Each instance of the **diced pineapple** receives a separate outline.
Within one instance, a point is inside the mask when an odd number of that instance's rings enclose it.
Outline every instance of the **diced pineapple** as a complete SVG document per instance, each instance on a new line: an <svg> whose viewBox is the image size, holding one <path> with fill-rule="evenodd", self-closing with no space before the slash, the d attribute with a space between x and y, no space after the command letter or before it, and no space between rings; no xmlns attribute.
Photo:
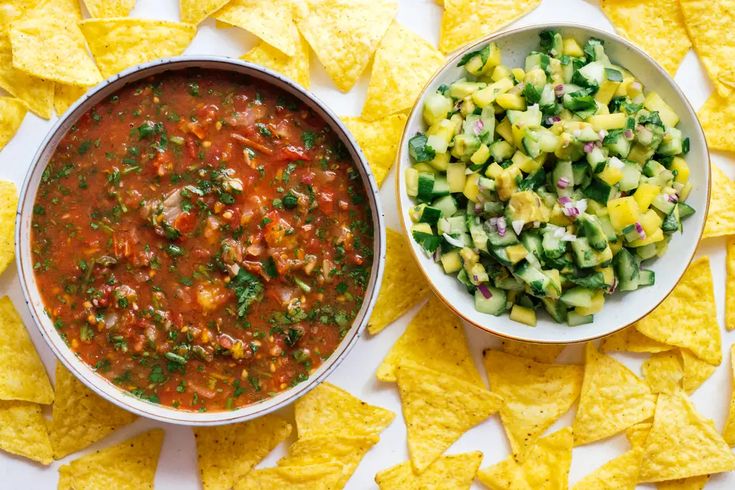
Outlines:
<svg viewBox="0 0 735 490"><path fill-rule="evenodd" d="M572 223L571 222L570 218L565 215L560 205L555 203L550 214L549 222L554 225L559 226L565 227Z"/></svg>
<svg viewBox="0 0 735 490"><path fill-rule="evenodd" d="M446 118L447 113L451 111L453 106L453 102L451 98L437 92L427 96L424 105L422 114L425 122L429 125L432 125Z"/></svg>
<svg viewBox="0 0 735 490"><path fill-rule="evenodd" d="M607 205L610 219L613 227L617 232L619 232L628 225L633 224L640 218L640 209L636 200L632 196L628 196L610 200Z"/></svg>
<svg viewBox="0 0 735 490"><path fill-rule="evenodd" d="M450 193L463 192L466 180L466 165L463 163L451 163L447 169L447 180Z"/></svg>
<svg viewBox="0 0 735 490"><path fill-rule="evenodd" d="M465 185L463 190L463 194L471 201L476 202L479 192L479 187L478 183L480 176L478 173L473 173L466 177Z"/></svg>
<svg viewBox="0 0 735 490"><path fill-rule="evenodd" d="M504 169L500 173L496 179L496 190L501 201L508 201L516 190L517 186L516 184L516 180L511 173Z"/></svg>
<svg viewBox="0 0 735 490"><path fill-rule="evenodd" d="M623 240L619 240L616 242L609 243L609 246L614 256L616 254L621 250L623 246Z"/></svg>
<svg viewBox="0 0 735 490"><path fill-rule="evenodd" d="M510 319L530 326L536 326L537 319L536 318L536 314L534 310L530 308L524 307L518 304L514 304L510 314Z"/></svg>
<svg viewBox="0 0 735 490"><path fill-rule="evenodd" d="M603 80L599 87L598 91L595 95L595 100L600 103L605 105L609 104L610 100L615 96L617 91L621 84L620 82L615 82L608 80Z"/></svg>
<svg viewBox="0 0 735 490"><path fill-rule="evenodd" d="M589 121L595 131L605 130L620 129L625 127L627 122L627 115L623 113L614 113L612 114L605 114L590 116Z"/></svg>
<svg viewBox="0 0 735 490"><path fill-rule="evenodd" d="M684 201L685 200L687 199L692 189L692 184L691 182L687 182L684 186L684 187L679 194L680 200Z"/></svg>
<svg viewBox="0 0 735 490"><path fill-rule="evenodd" d="M450 155L449 153L437 153L433 159L429 163L431 166L440 171L446 171L449 165Z"/></svg>
<svg viewBox="0 0 735 490"><path fill-rule="evenodd" d="M675 181L680 183L685 184L689 181L690 170L688 164L683 158L679 157L674 157L671 164L670 168L671 172L676 171Z"/></svg>
<svg viewBox="0 0 735 490"><path fill-rule="evenodd" d="M513 142L512 143L515 147L519 148L523 148L523 138L526 134L526 128L521 126L517 124L511 124L511 130L513 138Z"/></svg>
<svg viewBox="0 0 735 490"><path fill-rule="evenodd" d="M518 82L522 82L525 78L525 71L521 68L514 68L510 71L514 77Z"/></svg>
<svg viewBox="0 0 735 490"><path fill-rule="evenodd" d="M506 116L496 127L497 134L501 136L507 143L514 144L513 137L510 120Z"/></svg>
<svg viewBox="0 0 735 490"><path fill-rule="evenodd" d="M503 168L496 162L494 162L488 166L485 172L485 175L490 178L497 179L500 174L503 170Z"/></svg>
<svg viewBox="0 0 735 490"><path fill-rule="evenodd" d="M564 38L563 41L563 54L568 56L577 57L584 57L584 53L582 49L574 38Z"/></svg>
<svg viewBox="0 0 735 490"><path fill-rule="evenodd" d="M634 198L638 204L640 210L644 211L648 209L655 198L661 191L661 187L657 185L646 182L642 182L633 195Z"/></svg>
<svg viewBox="0 0 735 490"><path fill-rule="evenodd" d="M623 175L622 170L616 167L610 166L612 165L607 165L597 176L597 177L611 186L615 185L622 179Z"/></svg>
<svg viewBox="0 0 735 490"><path fill-rule="evenodd" d="M647 236L655 233L661 226L663 219L652 209L650 209L640 216L639 222Z"/></svg>
<svg viewBox="0 0 735 490"><path fill-rule="evenodd" d="M513 164L522 171L528 174L533 173L539 169L543 163L529 157L520 151L516 151L512 158Z"/></svg>
<svg viewBox="0 0 735 490"><path fill-rule="evenodd" d="M637 247L641 247L652 243L656 243L663 240L664 236L663 231L659 228L652 233L647 235L645 239L641 239L632 242L627 246L636 248Z"/></svg>
<svg viewBox="0 0 735 490"><path fill-rule="evenodd" d="M518 244L506 247L505 250L507 254L510 261L514 264L524 259L528 254L527 249L521 244Z"/></svg>
<svg viewBox="0 0 735 490"><path fill-rule="evenodd" d="M458 250L451 250L453 251L446 252L441 255L441 262L445 273L450 274L459 271L462 267L462 261Z"/></svg>
<svg viewBox="0 0 735 490"><path fill-rule="evenodd" d="M470 161L475 164L482 164L486 162L490 156L490 150L486 144L481 144L481 146L474 152L470 158Z"/></svg>
<svg viewBox="0 0 735 490"><path fill-rule="evenodd" d="M624 97L628 95L628 88L630 84L636 81L634 77L624 77L622 82L618 86L614 95L617 97Z"/></svg>
<svg viewBox="0 0 735 490"><path fill-rule="evenodd" d="M406 191L408 196L412 197L416 197L418 192L418 176L419 172L414 168L406 168L405 173Z"/></svg>
<svg viewBox="0 0 735 490"><path fill-rule="evenodd" d="M497 96L495 102L501 107L507 110L526 110L526 104L525 100L521 95L517 94L505 93Z"/></svg>
<svg viewBox="0 0 735 490"><path fill-rule="evenodd" d="M496 82L506 78L510 78L512 72L505 65L499 65L495 67L491 76L491 79Z"/></svg>
<svg viewBox="0 0 735 490"><path fill-rule="evenodd" d="M602 290L598 290L592 297L592 301L590 307L576 307L575 310L576 313L583 316L590 315L597 313L602 310L605 302L604 294Z"/></svg>
<svg viewBox="0 0 735 490"><path fill-rule="evenodd" d="M666 126L671 127L675 127L679 121L679 117L671 107L655 92L650 92L646 97L644 103L645 108L651 111L658 111L660 117Z"/></svg>
<svg viewBox="0 0 735 490"><path fill-rule="evenodd" d="M514 86L513 81L509 78L503 78L498 81L489 85L482 89L477 91L472 94L472 100L478 107L483 108L488 106L495 102L497 97L509 91Z"/></svg>

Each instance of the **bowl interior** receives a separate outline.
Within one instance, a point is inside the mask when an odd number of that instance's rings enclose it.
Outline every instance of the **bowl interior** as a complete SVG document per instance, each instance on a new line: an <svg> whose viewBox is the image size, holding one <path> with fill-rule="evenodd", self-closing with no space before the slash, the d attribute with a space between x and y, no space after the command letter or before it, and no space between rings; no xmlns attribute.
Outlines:
<svg viewBox="0 0 735 490"><path fill-rule="evenodd" d="M655 271L656 285L628 293L617 293L607 297L604 309L595 315L593 323L574 327L555 323L545 312L539 315L537 326L532 327L510 320L507 314L497 317L475 311L473 299L454 277L445 273L413 240L409 239L413 252L432 287L439 297L468 322L478 327L502 336L520 340L549 343L566 343L584 341L612 333L636 321L653 309L668 295L680 278L692 258L702 232L708 203L709 185L709 159L705 139L693 109L672 80L651 58L618 36L594 29L561 24L556 25L532 26L502 33L454 54L447 64L428 85L409 116L399 154L398 196L401 219L405 230L409 230L412 224L408 211L414 204L406 193L403 170L411 165L407 147L407 140L416 132L427 130L422 118L423 100L427 94L432 93L442 84L449 84L464 75L463 68L456 66L463 53L475 50L493 40L501 50L504 64L510 67L523 66L526 55L531 51L538 49L538 35L543 30L554 29L583 43L591 36L603 40L611 61L628 69L644 84L646 91L657 91L681 118L678 128L690 139L690 150L686 158L691 170L690 180L693 186L687 201L697 212L685 221L683 234L672 237L667 253L661 258L647 261L645 267Z"/></svg>
<svg viewBox="0 0 735 490"><path fill-rule="evenodd" d="M58 359L79 379L95 392L117 405L142 416L176 424L197 425L214 425L244 421L270 412L292 402L319 384L345 357L365 326L375 302L382 275L385 255L385 235L381 205L377 199L378 189L364 157L358 146L341 122L321 101L295 83L275 73L255 65L222 57L181 57L157 61L129 69L92 89L59 120L40 147L29 170L21 190L16 226L16 256L22 290L31 314L43 337ZM30 233L35 197L44 170L61 139L82 114L98 102L117 91L125 85L159 73L194 68L221 70L245 75L276 87L298 98L325 120L344 143L361 176L370 208L374 235L373 247L374 259L364 301L353 324L331 356L305 381L275 396L236 410L204 413L184 411L142 400L122 390L98 374L69 349L47 315L36 284L30 247Z"/></svg>

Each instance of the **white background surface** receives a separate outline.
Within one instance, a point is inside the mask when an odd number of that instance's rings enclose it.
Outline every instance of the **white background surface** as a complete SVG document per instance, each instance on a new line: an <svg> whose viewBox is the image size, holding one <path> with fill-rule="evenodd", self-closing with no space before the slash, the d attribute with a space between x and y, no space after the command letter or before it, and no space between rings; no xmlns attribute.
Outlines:
<svg viewBox="0 0 735 490"><path fill-rule="evenodd" d="M348 484L349 489L377 488L373 479L376 472L406 460L408 456L398 394L395 385L378 382L373 374L384 356L403 331L414 310L375 337L364 335L346 360L328 380L367 401L393 410L396 414L395 422L382 434L380 441L366 456ZM170 426L140 419L90 448L86 452L115 443L149 428L158 426L165 429L166 436L156 478L156 488L160 490L194 490L200 488L197 474L194 439L188 427ZM42 120L29 113L17 135L0 154L0 178L13 180L20 186L33 155L53 122ZM569 0L544 0L539 8L512 26L548 23L552 21L575 22L608 30L612 27L599 9L597 1ZM726 333L723 328L723 363L714 374L692 397L698 409L721 429L726 417L730 393L729 346L735 339L735 333ZM57 467L85 452L73 455L46 468L0 452L0 489L56 489ZM240 29L216 29L211 19L203 23L186 54L216 54L236 57L245 53L257 40ZM468 432L450 448L449 453L480 449L484 454L483 467L497 462L508 456L508 445L498 418L494 417ZM340 115L359 115L365 95L369 71L349 94L343 94L335 88L312 54L312 90ZM610 439L574 449L570 480L572 484L597 467L628 449L624 436L619 435ZM438 39L441 8L431 0L400 0L398 21L435 43ZM695 108L701 107L712 89L696 56L691 51L681 66L676 79ZM29 315L24 306L15 269L12 265L0 278L0 293L9 295L30 328L31 335L49 373L53 377L55 359L31 324ZM724 239L709 239L700 244L698 255L709 255L712 261L719 323L724 326ZM139 0L131 16L178 20L177 0ZM395 175L391 174L383 185L381 194L388 225L397 229L398 225L394 194ZM477 366L481 370L481 351L498 343L493 336L467 327L467 335ZM735 489L735 474L713 475L707 489ZM735 176L734 161L725 154L713 153L712 160L731 177ZM560 358L563 362L581 362L581 347L569 346ZM615 355L636 371L645 355ZM285 451L286 440L260 466L271 466ZM550 430L571 424L574 408ZM655 488L642 484L639 488ZM290 417L290 408L283 415Z"/></svg>

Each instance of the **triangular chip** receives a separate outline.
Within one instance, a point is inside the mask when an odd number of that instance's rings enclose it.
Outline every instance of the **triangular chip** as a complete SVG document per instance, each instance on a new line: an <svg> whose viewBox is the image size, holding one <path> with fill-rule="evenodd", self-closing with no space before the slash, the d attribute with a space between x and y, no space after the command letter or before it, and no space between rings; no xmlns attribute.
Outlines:
<svg viewBox="0 0 735 490"><path fill-rule="evenodd" d="M124 17L129 15L131 10L134 8L136 0L84 0L84 4L92 17Z"/></svg>
<svg viewBox="0 0 735 490"><path fill-rule="evenodd" d="M712 421L701 417L683 394L660 394L657 401L653 425L646 440L639 478L639 482L653 482L677 479L734 470L735 466L735 458L724 439L717 432Z"/></svg>
<svg viewBox="0 0 735 490"><path fill-rule="evenodd" d="M227 4L231 0L180 0L180 20L183 22L196 25L201 22Z"/></svg>
<svg viewBox="0 0 735 490"><path fill-rule="evenodd" d="M78 451L105 437L117 429L134 421L136 416L114 405L98 396L74 377L61 363L57 363L56 370L55 397L52 413L52 419L49 425L49 434L53 449L55 459L61 459L67 455Z"/></svg>
<svg viewBox="0 0 735 490"><path fill-rule="evenodd" d="M706 135L708 146L711 149L735 152L735 140L730 136L735 129L735 105L729 98L723 97L715 92L710 95L705 104L697 111L698 118ZM713 186L712 191L716 191Z"/></svg>
<svg viewBox="0 0 735 490"><path fill-rule="evenodd" d="M380 186L394 164L396 155L407 117L403 114L394 114L376 121L369 121L359 117L343 117L342 119L355 138L364 153L377 184ZM422 275L420 285L425 285ZM412 265L416 262L411 258ZM390 270L386 268L386 273ZM406 288L401 288L405 292Z"/></svg>
<svg viewBox="0 0 735 490"><path fill-rule="evenodd" d="M310 88L310 49L303 37L299 35L296 55L290 57L283 54L283 53L264 42L260 42L256 46L241 57L242 60L247 61L263 66L279 73L297 82L306 88Z"/></svg>
<svg viewBox="0 0 735 490"><path fill-rule="evenodd" d="M55 84L54 101L54 108L57 115L60 116L65 113L67 109L86 93L87 88L70 85L57 84Z"/></svg>
<svg viewBox="0 0 735 490"><path fill-rule="evenodd" d="M703 238L731 235L735 234L735 181L731 180L717 165L711 163L711 192L708 212L703 234Z"/></svg>
<svg viewBox="0 0 735 490"><path fill-rule="evenodd" d="M127 490L153 490L153 485L164 434L162 429L154 429L117 444L84 456L60 467L59 471L63 476L64 481L71 484L72 490L99 490L104 489Z"/></svg>
<svg viewBox="0 0 735 490"><path fill-rule="evenodd" d="M293 19L293 7L291 1L253 0L232 0L213 16L219 21L247 30L284 54L288 56L296 55L299 34Z"/></svg>
<svg viewBox="0 0 735 490"><path fill-rule="evenodd" d="M272 489L305 490L336 490L341 487L337 486L342 477L342 465L337 462L331 462L305 466L279 466L271 468L259 469L250 472L234 486L234 490L268 490Z"/></svg>
<svg viewBox="0 0 735 490"><path fill-rule="evenodd" d="M12 139L20 127L27 112L27 107L20 99L9 97L0 97L0 151Z"/></svg>
<svg viewBox="0 0 735 490"><path fill-rule="evenodd" d="M491 390L504 400L499 413L514 453L522 452L527 446L532 444L557 420L568 411L579 395L584 371L583 366L559 364L545 364L493 350L486 350L483 355Z"/></svg>
<svg viewBox="0 0 735 490"><path fill-rule="evenodd" d="M709 481L710 475L703 475L682 479L658 482L656 486L657 490L703 490L708 481Z"/></svg>
<svg viewBox="0 0 735 490"><path fill-rule="evenodd" d="M399 5L393 0L311 0L308 6L308 11L300 13L297 17L298 28L311 46L324 68L339 90L346 92L352 88L367 66L378 44L396 15Z"/></svg>
<svg viewBox="0 0 735 490"><path fill-rule="evenodd" d="M12 64L12 51L9 39L0 32L0 87L15 97L21 100L26 107L40 117L47 119L51 117L54 98L54 83L32 76L21 70L14 68ZM14 113L9 111L7 116L5 110L0 108L0 121L11 120ZM0 148L5 144L3 137L4 131L0 128Z"/></svg>
<svg viewBox="0 0 735 490"><path fill-rule="evenodd" d="M469 490L482 460L482 453L478 451L442 456L418 475L413 471L410 461L405 462L382 471L376 474L375 480L380 490L417 490L432 489L455 490Z"/></svg>
<svg viewBox="0 0 735 490"><path fill-rule="evenodd" d="M681 62L691 47L678 0L601 0L601 8L619 33L637 45L662 65L671 76L675 75Z"/></svg>
<svg viewBox="0 0 735 490"><path fill-rule="evenodd" d="M15 183L10 181L0 180L0 274L4 272L13 260L15 249L14 243L16 210L18 203L18 192ZM2 98L0 98L0 110L2 107ZM0 399L3 398L0 389Z"/></svg>
<svg viewBox="0 0 735 490"><path fill-rule="evenodd" d="M109 77L127 68L156 59L181 55L188 46L196 33L196 29L194 25L170 21L126 18L113 18L109 19L87 19L78 24L87 40L91 52L104 77Z"/></svg>
<svg viewBox="0 0 735 490"><path fill-rule="evenodd" d="M444 64L444 56L433 45L417 34L394 21L386 32L377 49L374 60L365 103L361 117L370 121L379 120L391 114L410 109L421 91L435 71Z"/></svg>
<svg viewBox="0 0 735 490"><path fill-rule="evenodd" d="M392 421L395 416L393 412L380 407L370 405L338 387L329 383L323 383L295 402L295 418L299 438L306 438L332 435L337 436L351 435L356 436L375 436L380 434Z"/></svg>
<svg viewBox="0 0 735 490"><path fill-rule="evenodd" d="M683 369L683 374L682 387L688 394L694 391L713 374L717 367L696 357L688 350L682 348L681 353Z"/></svg>
<svg viewBox="0 0 735 490"><path fill-rule="evenodd" d="M555 490L566 489L572 456L573 437L571 427L566 427L539 440L527 450L522 460L512 455L498 464L478 470L478 479L491 490Z"/></svg>
<svg viewBox="0 0 735 490"><path fill-rule="evenodd" d="M735 329L735 236L727 239L726 248L726 278L725 301L725 325L728 331Z"/></svg>
<svg viewBox="0 0 735 490"><path fill-rule="evenodd" d="M729 35L735 22L735 11L730 0L679 0L688 33L697 54L715 87L717 92L724 97L729 96L735 86L735 40Z"/></svg>
<svg viewBox="0 0 735 490"><path fill-rule="evenodd" d="M674 393L678 391L682 388L682 382L684 375L681 357L678 349L670 351L652 354L648 359L644 361L641 367L641 374L653 393Z"/></svg>
<svg viewBox="0 0 735 490"><path fill-rule="evenodd" d="M375 375L382 381L391 382L396 380L396 370L399 364L409 361L421 365L430 366L434 369L483 387L484 384L476 368L469 350L462 321L432 294L429 300L411 321L403 334L393 346L377 370Z"/></svg>
<svg viewBox="0 0 735 490"><path fill-rule="evenodd" d="M33 403L17 401L0 401L0 450L36 461L47 466L53 461L52 453L45 421L40 405Z"/></svg>
<svg viewBox="0 0 735 490"><path fill-rule="evenodd" d="M276 415L270 414L250 421L236 424L211 427L199 427L194 429L197 446L197 455L200 476L204 490L228 490L271 452L275 447L291 434L291 425Z"/></svg>
<svg viewBox="0 0 735 490"><path fill-rule="evenodd" d="M408 447L413 467L417 472L422 472L430 465L463 434L498 411L502 404L502 399L497 395L479 386L448 374L444 371L437 371L412 363L403 363L396 369L396 374L403 412L407 430Z"/></svg>
<svg viewBox="0 0 735 490"><path fill-rule="evenodd" d="M631 426L648 418L653 414L656 399L647 385L625 366L611 357L599 353L593 344L587 343L585 354L585 370L578 410L573 424L575 444L580 445L609 437Z"/></svg>
<svg viewBox="0 0 735 490"><path fill-rule="evenodd" d="M723 436L725 440L731 447L735 445L735 344L732 344L730 351L730 358L731 382L731 389L729 410L725 426L723 429Z"/></svg>
<svg viewBox="0 0 735 490"><path fill-rule="evenodd" d="M619 351L643 353L654 353L672 350L674 347L654 340L642 334L633 326L629 326L603 339L600 345L601 352L614 352Z"/></svg>
<svg viewBox="0 0 735 490"><path fill-rule="evenodd" d="M711 271L708 257L700 257L692 262L671 294L649 314L634 324L637 330L646 336L660 342L688 349L699 358L716 366L722 361L720 331L716 317L716 310Z"/></svg>
<svg viewBox="0 0 735 490"><path fill-rule="evenodd" d="M409 244L404 235L386 227L386 260L384 273L379 294L368 325L368 331L372 334L376 334L400 317L429 294L429 288L409 249ZM406 288L404 284L411 284L411 288ZM381 379L380 367L377 375Z"/></svg>
<svg viewBox="0 0 735 490"><path fill-rule="evenodd" d="M584 477L573 486L571 490L635 490L640 466L641 450L637 448L628 451L615 459L611 460Z"/></svg>
<svg viewBox="0 0 735 490"><path fill-rule="evenodd" d="M5 296L0 299L0 400L20 400L43 404L50 404L55 397L44 367L38 355L22 321L9 298Z"/></svg>
<svg viewBox="0 0 735 490"><path fill-rule="evenodd" d="M540 4L542 0L515 0L511 2L507 0L444 0L444 13L442 18L439 45L439 49L446 54L464 45L493 33L535 9Z"/></svg>
<svg viewBox="0 0 735 490"><path fill-rule="evenodd" d="M536 344L506 339L501 342L501 350L509 354L530 359L543 363L553 363L565 348L567 346L563 344Z"/></svg>
<svg viewBox="0 0 735 490"><path fill-rule="evenodd" d="M76 23L81 17L78 2L68 0L43 0L33 9L29 11L20 19L13 23L10 32L14 67L36 77L56 82L81 86L91 86L102 80L101 74L88 53L84 37Z"/></svg>
<svg viewBox="0 0 735 490"><path fill-rule="evenodd" d="M641 448L642 450L652 426L652 422L648 421L635 424L627 429L626 428L625 435L632 448Z"/></svg>

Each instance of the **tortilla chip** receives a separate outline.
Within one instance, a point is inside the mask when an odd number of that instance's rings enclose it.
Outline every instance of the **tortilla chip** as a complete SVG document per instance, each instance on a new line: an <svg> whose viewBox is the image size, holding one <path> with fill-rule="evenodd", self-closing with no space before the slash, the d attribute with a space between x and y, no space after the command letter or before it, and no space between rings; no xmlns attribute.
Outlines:
<svg viewBox="0 0 735 490"><path fill-rule="evenodd" d="M735 13L730 0L679 0L688 33L697 54L715 87L717 92L723 97L727 97L735 87L735 41L730 35L732 27L735 23Z"/></svg>
<svg viewBox="0 0 735 490"><path fill-rule="evenodd" d="M609 437L627 428L652 416L655 405L655 398L647 385L625 366L611 357L599 353L592 343L588 343L585 352L585 370L578 410L573 424L575 444L580 445Z"/></svg>
<svg viewBox="0 0 735 490"><path fill-rule="evenodd" d="M609 461L580 480L572 487L572 490L635 490L640 464L641 450L638 448L630 450L618 457Z"/></svg>
<svg viewBox="0 0 735 490"><path fill-rule="evenodd" d="M310 88L310 49L303 37L299 35L297 47L297 53L294 57L289 57L264 42L260 42L256 46L241 57L242 60L251 62L265 67L275 71L295 81L306 88Z"/></svg>
<svg viewBox="0 0 735 490"><path fill-rule="evenodd" d="M708 213L702 237L705 238L735 234L735 182L728 177L717 165L711 163L711 193Z"/></svg>
<svg viewBox="0 0 735 490"><path fill-rule="evenodd" d="M395 414L387 409L370 405L355 397L337 386L325 382L298 400L295 404L295 418L299 438L308 438L324 436L377 436L393 421Z"/></svg>
<svg viewBox="0 0 735 490"><path fill-rule="evenodd" d="M160 429L154 429L143 433L115 445L91 453L60 467L59 472L66 484L70 484L73 490L96 490L105 489L126 490L153 490L154 480L161 448L164 436L164 431Z"/></svg>
<svg viewBox="0 0 735 490"><path fill-rule="evenodd" d="M12 22L22 17L26 12L34 7L39 0L4 0L2 4L0 4L0 32L7 31Z"/></svg>
<svg viewBox="0 0 735 490"><path fill-rule="evenodd" d="M725 325L728 331L735 329L735 238L728 238L726 245L726 270L725 311Z"/></svg>
<svg viewBox="0 0 735 490"><path fill-rule="evenodd" d="M723 436L725 440L731 447L735 446L735 344L732 344L730 351L731 388L731 395L728 415L723 431Z"/></svg>
<svg viewBox="0 0 735 490"><path fill-rule="evenodd" d="M219 10L231 0L180 0L179 3L180 21L194 25L198 24Z"/></svg>
<svg viewBox="0 0 735 490"><path fill-rule="evenodd" d="M652 354L648 359L644 361L641 367L641 371L644 379L647 383L653 393L675 393L682 388L682 382L684 375L681 357L678 350L670 351Z"/></svg>
<svg viewBox="0 0 735 490"><path fill-rule="evenodd" d="M656 490L702 490L710 479L710 475L703 475L682 479L665 481L657 483Z"/></svg>
<svg viewBox="0 0 735 490"><path fill-rule="evenodd" d="M35 77L13 67L12 62L12 50L9 39L0 31L0 87L15 97L21 100L26 107L40 117L47 119L51 118L54 96L54 83ZM2 131L0 129L0 148L4 145ZM5 119L6 110L0 110L3 115L2 119Z"/></svg>
<svg viewBox="0 0 735 490"><path fill-rule="evenodd" d="M0 151L12 139L20 127L27 112L26 105L19 99L8 97L0 97ZM14 215L15 209L12 210Z"/></svg>
<svg viewBox="0 0 735 490"><path fill-rule="evenodd" d="M540 4L542 0L515 0L511 2L504 0L445 0L440 34L439 49L445 54L497 31L535 9Z"/></svg>
<svg viewBox="0 0 735 490"><path fill-rule="evenodd" d="M270 414L251 421L230 425L194 428L194 434L197 444L197 453L199 472L204 490L228 490L269 454L273 449L290 435L292 429L290 424L276 415Z"/></svg>
<svg viewBox="0 0 735 490"><path fill-rule="evenodd" d="M194 25L170 21L126 18L113 18L109 19L88 19L79 23L80 28L86 38L92 53L104 77L109 77L130 67L157 59L181 55L191 42L197 30Z"/></svg>
<svg viewBox="0 0 735 490"><path fill-rule="evenodd" d="M131 10L134 8L136 0L84 0L84 4L92 17L124 17L129 15Z"/></svg>
<svg viewBox="0 0 735 490"><path fill-rule="evenodd" d="M347 92L352 88L367 66L380 41L397 13L398 5L394 0L312 0L308 5L309 12L301 12L296 18L297 26L312 48L328 74L340 91Z"/></svg>
<svg viewBox="0 0 735 490"><path fill-rule="evenodd" d="M727 98L721 96L714 91L697 113L700 122L705 133L709 148L711 149L735 152L735 141L730 136L735 129L735 105Z"/></svg>
<svg viewBox="0 0 735 490"><path fill-rule="evenodd" d="M468 347L462 323L439 299L432 295L429 300L411 321L403 334L393 346L376 371L377 378L382 381L391 382L396 381L396 370L398 365L407 361L429 366L436 370L456 377L481 387L485 386L475 365Z"/></svg>
<svg viewBox="0 0 735 490"><path fill-rule="evenodd" d="M0 401L0 450L36 461L47 466L53 461L51 447L44 417L40 405L32 403L17 401Z"/></svg>
<svg viewBox="0 0 735 490"><path fill-rule="evenodd" d="M641 422L630 427L625 431L625 435L632 448L643 448L652 426L652 422Z"/></svg>
<svg viewBox="0 0 735 490"><path fill-rule="evenodd" d="M712 422L698 414L684 394L660 394L657 401L653 425L645 443L639 478L639 482L653 482L678 479L727 471L735 470L735 458L724 439L717 433Z"/></svg>
<svg viewBox="0 0 735 490"><path fill-rule="evenodd" d="M247 30L287 56L296 56L299 34L293 19L293 7L290 1L274 2L270 0L232 0L213 16L219 21Z"/></svg>
<svg viewBox="0 0 735 490"><path fill-rule="evenodd" d="M566 489L572 456L573 436L570 426L565 428L540 439L527 450L522 461L512 455L496 465L479 470L478 478L481 482L492 490L506 490L510 489L529 490L553 490Z"/></svg>
<svg viewBox="0 0 735 490"><path fill-rule="evenodd" d="M376 121L392 114L410 109L421 91L436 70L444 64L444 55L430 43L394 20L380 43L376 52L362 116L365 120Z"/></svg>
<svg viewBox="0 0 735 490"><path fill-rule="evenodd" d="M672 346L656 341L642 334L634 326L630 326L604 338L600 345L601 352L614 352L619 351L645 353L655 353L668 351L673 349Z"/></svg>
<svg viewBox="0 0 735 490"><path fill-rule="evenodd" d="M567 346L563 344L536 344L506 339L501 342L501 350L507 353L515 356L527 358L542 363L553 363L565 348Z"/></svg>
<svg viewBox="0 0 735 490"><path fill-rule="evenodd" d="M66 112L68 108L84 95L87 91L87 87L79 87L71 85L55 84L54 101L54 106L56 114L60 116Z"/></svg>
<svg viewBox="0 0 735 490"><path fill-rule="evenodd" d="M442 456L419 474L414 473L410 461L402 463L393 467L383 470L376 474L375 480L380 490L436 489L451 490L469 490L482 460L482 453L477 451L452 455Z"/></svg>
<svg viewBox="0 0 735 490"><path fill-rule="evenodd" d="M67 455L78 451L87 447L121 427L131 423L136 420L136 416L110 403L97 395L75 378L61 363L57 363L56 370L55 398L52 413L52 419L49 424L49 435L53 449L55 459L61 459Z"/></svg>
<svg viewBox="0 0 735 490"><path fill-rule="evenodd" d="M0 400L19 400L42 404L50 404L54 399L54 394L44 367L38 355L22 321L9 298L5 296L0 299Z"/></svg>
<svg viewBox="0 0 735 490"><path fill-rule="evenodd" d="M463 434L498 411L502 404L502 399L497 395L474 384L448 374L444 370L436 371L411 362L405 362L398 366L396 374L403 412L406 425L409 453L414 470L422 472L430 465Z"/></svg>
<svg viewBox="0 0 735 490"><path fill-rule="evenodd" d="M15 226L16 211L18 203L18 192L15 183L10 181L0 180L0 274L4 272L13 260L15 248L14 244ZM2 109L2 98L0 98L0 109ZM0 399L4 398L0 393Z"/></svg>
<svg viewBox="0 0 735 490"><path fill-rule="evenodd" d="M403 131L407 118L405 114L394 114L376 121L368 121L361 117L342 117L343 121L355 138L365 155L378 186L380 186L394 164ZM421 275L419 284L424 285L425 281ZM415 263L413 258L409 257L411 264ZM407 284L402 279L401 284ZM387 273L391 269L385 269ZM404 293L406 288L402 288Z"/></svg>
<svg viewBox="0 0 735 490"><path fill-rule="evenodd" d="M14 67L36 77L60 83L82 86L92 86L103 80L100 72L87 52L85 40L76 22L81 18L78 2L67 0L44 0L18 20L13 23L10 30L10 39L12 47L12 62Z"/></svg>
<svg viewBox="0 0 735 490"><path fill-rule="evenodd" d="M571 407L579 395L584 371L581 365L545 364L493 350L485 350L483 355L491 390L503 399L503 405L500 410L500 417L514 453L519 453L532 444Z"/></svg>
<svg viewBox="0 0 735 490"><path fill-rule="evenodd" d="M681 350L683 370L683 389L690 394L694 391L713 374L717 366L708 363L698 358L685 348Z"/></svg>
<svg viewBox="0 0 735 490"><path fill-rule="evenodd" d="M700 257L692 262L671 294L655 309L645 317L634 324L637 330L646 336L663 343L688 349L699 358L713 365L718 365L722 359L720 333L716 317L716 309L710 265L708 257Z"/></svg>
<svg viewBox="0 0 735 490"><path fill-rule="evenodd" d="M234 490L264 490L277 489L300 490L337 490L337 484L342 477L342 465L336 462L330 462L306 466L279 466L251 471L245 477L235 484Z"/></svg>
<svg viewBox="0 0 735 490"><path fill-rule="evenodd" d="M673 77L676 73L678 68L691 46L678 0L601 0L601 7L604 13L608 17L618 33L627 38L642 49L657 61Z"/></svg>

